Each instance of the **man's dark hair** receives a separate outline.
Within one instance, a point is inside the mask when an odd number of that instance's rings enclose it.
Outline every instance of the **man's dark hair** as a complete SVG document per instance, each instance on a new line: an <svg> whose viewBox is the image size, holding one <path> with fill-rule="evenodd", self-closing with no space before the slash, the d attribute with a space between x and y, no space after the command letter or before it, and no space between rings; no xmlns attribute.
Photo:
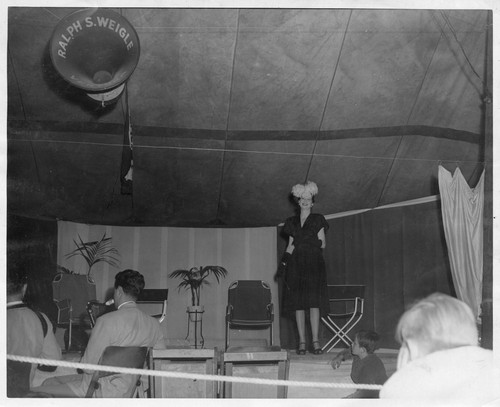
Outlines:
<svg viewBox="0 0 500 407"><path fill-rule="evenodd" d="M137 299L143 289L144 289L145 283L144 277L138 271L127 269L116 274L115 279L114 288L122 287L123 291L134 298Z"/></svg>
<svg viewBox="0 0 500 407"><path fill-rule="evenodd" d="M361 330L356 333L356 335L360 347L364 347L369 354L373 353L377 348L377 344L379 340L379 336L376 332L367 330Z"/></svg>
<svg viewBox="0 0 500 407"><path fill-rule="evenodd" d="M27 278L25 275L21 275L13 272L14 273L8 273L7 280L7 294L10 295L15 295L21 293L22 289L25 284L27 284Z"/></svg>

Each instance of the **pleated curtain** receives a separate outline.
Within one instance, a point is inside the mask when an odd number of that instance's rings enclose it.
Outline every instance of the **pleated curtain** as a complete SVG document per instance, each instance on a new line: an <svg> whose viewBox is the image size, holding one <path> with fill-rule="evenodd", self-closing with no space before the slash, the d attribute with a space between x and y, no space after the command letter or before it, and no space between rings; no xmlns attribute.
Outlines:
<svg viewBox="0 0 500 407"><path fill-rule="evenodd" d="M470 188L458 167L453 174L440 165L438 173L443 223L447 246L448 250L453 281L458 298L469 305L478 319L480 315L480 306L482 299L483 250L483 218L484 196L484 170L475 188Z"/></svg>

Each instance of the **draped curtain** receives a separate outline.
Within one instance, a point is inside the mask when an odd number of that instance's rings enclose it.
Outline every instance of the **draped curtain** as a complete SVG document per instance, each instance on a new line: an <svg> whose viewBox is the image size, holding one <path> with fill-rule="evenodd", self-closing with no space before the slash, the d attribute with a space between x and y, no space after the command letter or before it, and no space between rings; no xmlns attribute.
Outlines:
<svg viewBox="0 0 500 407"><path fill-rule="evenodd" d="M484 170L475 188L470 188L458 167L452 176L450 172L439 165L439 184L443 223L449 255L451 270L457 297L469 305L478 319L480 315L480 306L482 298L483 250L483 219L484 197Z"/></svg>

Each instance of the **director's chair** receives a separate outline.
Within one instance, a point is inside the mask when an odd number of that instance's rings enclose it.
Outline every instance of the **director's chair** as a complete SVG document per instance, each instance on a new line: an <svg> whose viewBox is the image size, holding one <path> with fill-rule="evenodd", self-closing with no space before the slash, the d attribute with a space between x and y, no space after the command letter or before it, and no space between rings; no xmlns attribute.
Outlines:
<svg viewBox="0 0 500 407"><path fill-rule="evenodd" d="M364 300L364 295L365 285L328 285L328 290L330 310L326 317L321 318L322 321L334 335L329 340L322 348L324 351L326 348L328 353L341 341L350 347L354 341L348 335L351 330L356 326L363 316Z"/></svg>

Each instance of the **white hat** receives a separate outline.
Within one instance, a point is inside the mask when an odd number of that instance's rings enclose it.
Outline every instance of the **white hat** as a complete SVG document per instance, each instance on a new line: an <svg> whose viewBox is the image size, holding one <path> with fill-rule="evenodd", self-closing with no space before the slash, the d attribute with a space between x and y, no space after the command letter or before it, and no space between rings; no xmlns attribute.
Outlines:
<svg viewBox="0 0 500 407"><path fill-rule="evenodd" d="M292 187L292 193L296 198L312 199L312 197L316 195L318 193L318 189L317 184L311 181L308 181L304 184L298 184Z"/></svg>

